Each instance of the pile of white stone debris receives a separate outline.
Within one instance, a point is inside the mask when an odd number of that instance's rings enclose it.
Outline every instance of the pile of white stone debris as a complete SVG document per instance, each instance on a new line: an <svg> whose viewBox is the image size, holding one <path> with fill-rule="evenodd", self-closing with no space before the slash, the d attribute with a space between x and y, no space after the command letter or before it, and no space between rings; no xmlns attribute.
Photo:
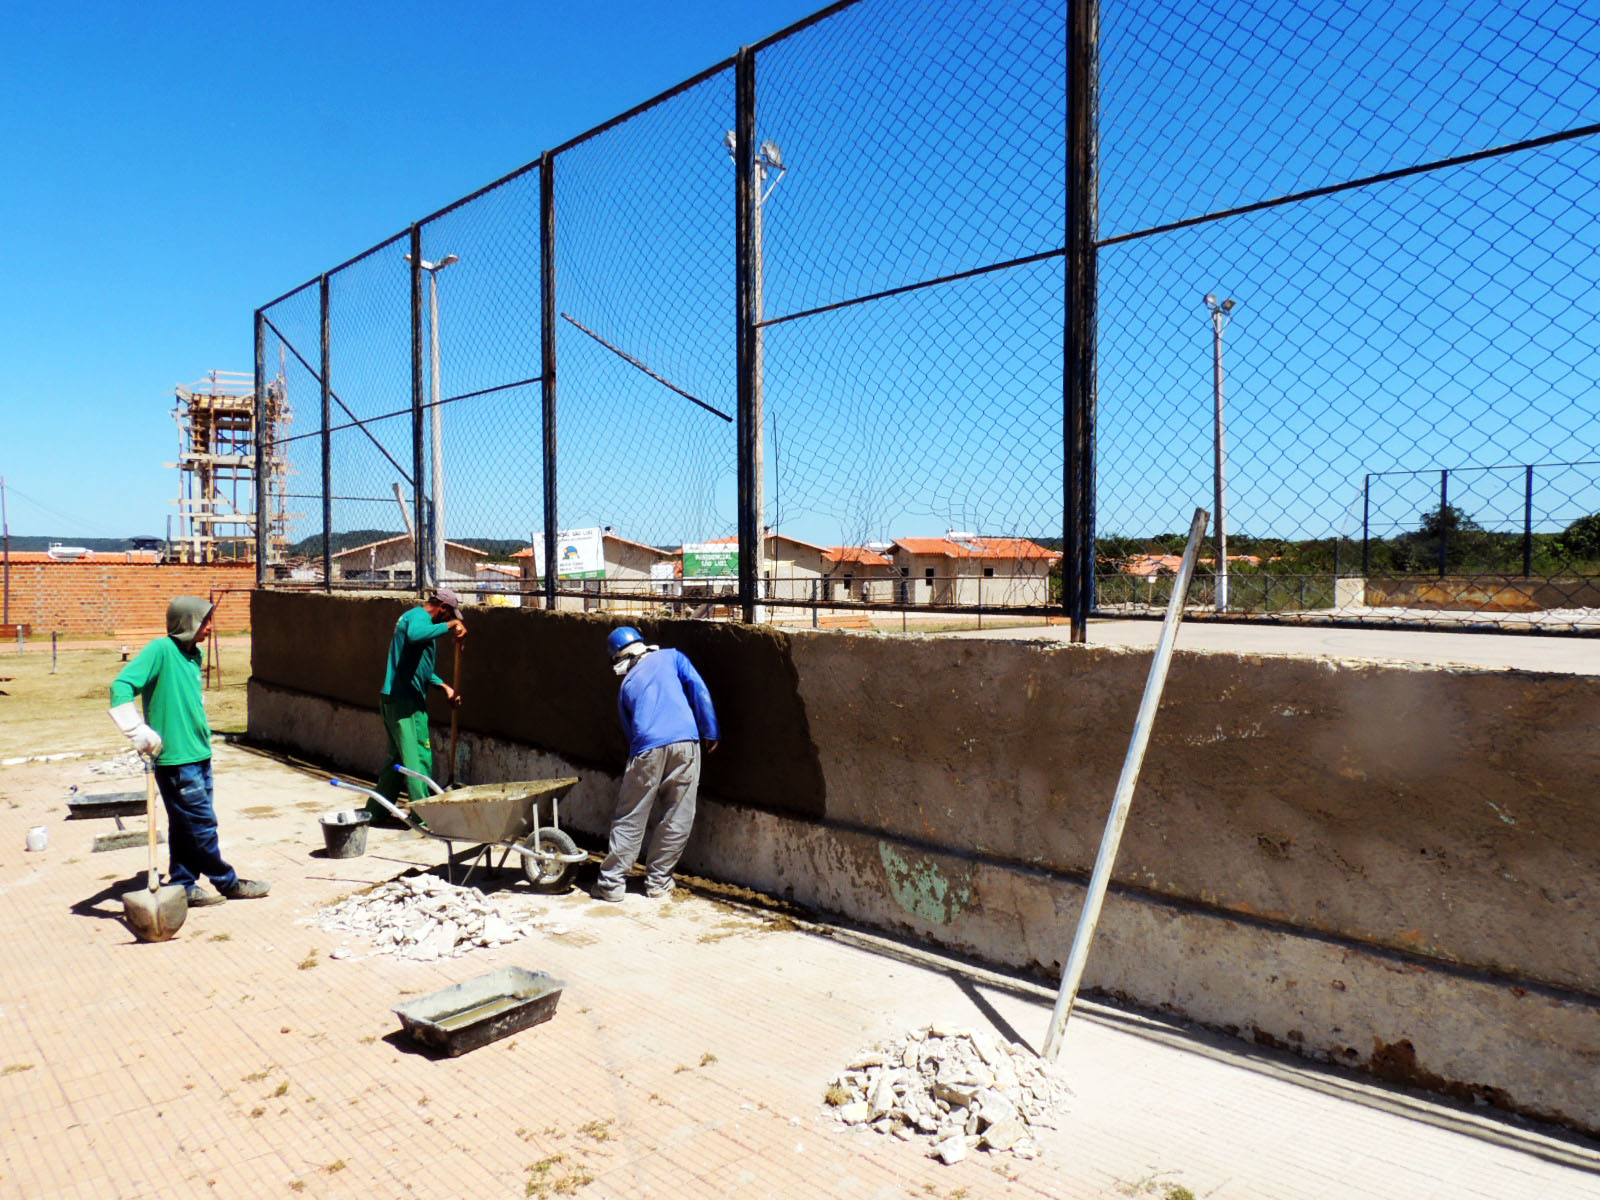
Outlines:
<svg viewBox="0 0 1600 1200"><path fill-rule="evenodd" d="M325 931L353 934L370 940L372 954L391 954L401 958L430 961L462 955L476 949L508 944L539 930L552 935L565 932L565 927L548 923L511 900L492 900L476 888L456 886L427 874L400 877L319 911L310 921ZM340 959L354 957L348 947L339 947L329 957Z"/></svg>
<svg viewBox="0 0 1600 1200"><path fill-rule="evenodd" d="M984 1032L935 1023L857 1055L829 1087L826 1098L840 1122L926 1143L929 1155L952 1165L974 1148L1034 1159L1039 1151L1030 1131L1037 1127L1053 1127L1071 1092L1054 1068L1020 1045L1002 1043Z"/></svg>

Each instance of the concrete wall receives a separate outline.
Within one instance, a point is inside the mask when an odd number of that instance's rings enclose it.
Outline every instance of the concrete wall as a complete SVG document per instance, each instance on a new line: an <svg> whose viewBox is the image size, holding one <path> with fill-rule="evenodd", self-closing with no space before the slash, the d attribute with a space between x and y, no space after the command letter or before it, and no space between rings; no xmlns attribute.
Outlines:
<svg viewBox="0 0 1600 1200"><path fill-rule="evenodd" d="M1174 661L1086 984L1144 1005L1396 1078L1600 1130L1600 966L1592 915L1600 896L1598 680L1586 677L1435 670L1180 652ZM1105 647L792 633L698 621L642 625L647 638L684 649L704 673L724 722L722 749L707 761L704 804L686 862L695 869L930 943L1054 978L1065 955L1147 669L1148 655ZM608 619L499 609L473 615L462 718L472 779L516 778L576 767L586 782L567 811L578 829L601 832L624 753L603 646ZM382 733L371 713L398 601L256 593L251 734L375 771Z"/></svg>

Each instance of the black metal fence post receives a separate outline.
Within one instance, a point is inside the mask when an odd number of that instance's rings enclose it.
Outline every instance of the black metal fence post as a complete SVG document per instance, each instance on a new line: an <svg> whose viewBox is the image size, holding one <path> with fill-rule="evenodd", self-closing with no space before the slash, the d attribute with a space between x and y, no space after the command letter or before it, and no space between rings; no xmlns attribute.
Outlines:
<svg viewBox="0 0 1600 1200"><path fill-rule="evenodd" d="M540 239L542 451L543 462L544 552L543 589L546 609L554 609L556 602L558 519L557 465L557 384L555 222L555 198L553 176L553 155L546 151L540 159Z"/></svg>
<svg viewBox="0 0 1600 1200"><path fill-rule="evenodd" d="M1370 485L1371 477L1370 473L1364 476L1363 495L1362 547L1361 562L1363 579L1370 577Z"/></svg>
<svg viewBox="0 0 1600 1200"><path fill-rule="evenodd" d="M1523 547L1523 578L1531 577L1532 559L1532 525L1534 474L1534 466L1530 464L1525 469L1524 522Z"/></svg>
<svg viewBox="0 0 1600 1200"><path fill-rule="evenodd" d="M331 401L330 366L330 277L323 273L319 283L321 357L320 370L321 451L322 523L323 540L322 563L325 591L332 592L332 552L331 548L332 506Z"/></svg>
<svg viewBox="0 0 1600 1200"><path fill-rule="evenodd" d="M1094 601L1094 450L1096 354L1097 119L1098 0L1069 0L1068 18L1066 252L1064 263L1066 289L1063 374L1064 410L1064 531L1062 564L1063 604L1071 624L1071 642L1086 642L1086 622Z"/></svg>
<svg viewBox="0 0 1600 1200"><path fill-rule="evenodd" d="M411 299L413 497L414 525L414 573L413 584L420 592L428 586L425 548L429 543L426 538L424 478L425 474L423 431L425 416L423 406L423 322L421 225L413 224L410 228L410 252L409 256Z"/></svg>
<svg viewBox="0 0 1600 1200"><path fill-rule="evenodd" d="M267 548L269 541L270 488L267 466L268 407L266 393L265 344L265 320L263 310L257 309L254 315L254 355L255 465L255 530L256 584L261 587L267 579Z"/></svg>
<svg viewBox="0 0 1600 1200"><path fill-rule="evenodd" d="M737 403L738 591L743 620L749 624L755 620L761 530L757 529L755 463L756 440L759 435L755 418L756 364L754 350L755 294L753 232L756 200L753 187L755 156L755 51L748 46L739 50L735 65L735 145L736 207Z"/></svg>
<svg viewBox="0 0 1600 1200"><path fill-rule="evenodd" d="M1440 539L1438 561L1439 577L1444 578L1447 572L1449 521L1448 482L1449 470L1441 471L1439 519L1439 533Z"/></svg>

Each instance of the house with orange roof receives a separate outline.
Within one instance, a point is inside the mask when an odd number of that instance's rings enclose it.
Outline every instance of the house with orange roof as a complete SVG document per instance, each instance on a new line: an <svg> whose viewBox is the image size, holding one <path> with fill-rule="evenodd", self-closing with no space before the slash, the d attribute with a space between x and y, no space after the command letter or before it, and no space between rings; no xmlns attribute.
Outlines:
<svg viewBox="0 0 1600 1200"><path fill-rule="evenodd" d="M763 599L774 604L786 600L813 600L822 598L823 588L821 581L829 571L828 548L768 528L764 537L762 562L758 570ZM738 538L730 536L705 540L697 545L711 546L736 545ZM729 592L728 581L724 579L720 592Z"/></svg>
<svg viewBox="0 0 1600 1200"><path fill-rule="evenodd" d="M900 577L893 563L880 549L870 546L836 546L827 548L825 555L827 569L824 574L824 590L822 598L830 600L853 600L861 602L891 602L895 597L894 581ZM889 544L882 544L884 550Z"/></svg>
<svg viewBox="0 0 1600 1200"><path fill-rule="evenodd" d="M558 537L558 554L565 561L577 564L571 569L561 569L558 574L562 589L578 589L594 595L592 600L587 596L557 596L557 610L584 611L603 607L608 611L639 613L658 611L662 597L677 594L675 552L619 536L609 527L598 529L562 531ZM519 565L525 606L542 605L542 546L519 550L511 556ZM598 562L579 562L576 554L564 553L559 544L567 541L598 546Z"/></svg>
<svg viewBox="0 0 1600 1200"><path fill-rule="evenodd" d="M1025 538L985 536L951 530L943 537L896 538L888 553L900 577L897 601L906 604L1028 606L1045 607L1049 602L1048 574L1061 555Z"/></svg>

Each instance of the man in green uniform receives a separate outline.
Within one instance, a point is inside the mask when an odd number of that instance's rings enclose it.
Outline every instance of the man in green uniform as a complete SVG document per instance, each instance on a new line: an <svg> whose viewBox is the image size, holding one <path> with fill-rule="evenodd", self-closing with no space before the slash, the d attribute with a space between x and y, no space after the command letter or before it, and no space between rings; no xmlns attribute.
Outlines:
<svg viewBox="0 0 1600 1200"><path fill-rule="evenodd" d="M388 737L387 758L375 789L393 803L404 785L409 800L423 799L430 793L423 781L400 774L395 763L432 777L433 766L426 698L428 686L439 687L450 704L459 705L460 694L435 674L437 639L449 632L459 641L466 635L457 594L449 588L434 589L420 607L410 609L399 618L391 642L380 702L380 710ZM369 800L367 808L379 822L388 818L376 801Z"/></svg>
<svg viewBox="0 0 1600 1200"><path fill-rule="evenodd" d="M167 608L167 637L150 642L115 679L110 688L110 716L139 752L150 757L169 821L169 883L185 886L191 907L220 903L225 899L264 898L271 888L266 882L241 879L221 855L214 807L211 735L203 704L201 643L209 632L214 605L197 597L179 596ZM201 875L209 876L217 891L206 891L198 884ZM142 699L143 721L133 699Z"/></svg>

